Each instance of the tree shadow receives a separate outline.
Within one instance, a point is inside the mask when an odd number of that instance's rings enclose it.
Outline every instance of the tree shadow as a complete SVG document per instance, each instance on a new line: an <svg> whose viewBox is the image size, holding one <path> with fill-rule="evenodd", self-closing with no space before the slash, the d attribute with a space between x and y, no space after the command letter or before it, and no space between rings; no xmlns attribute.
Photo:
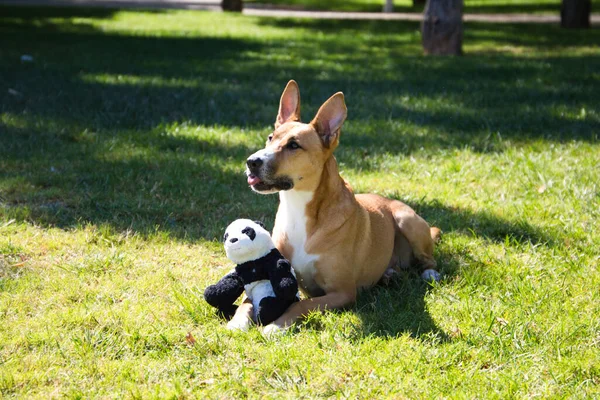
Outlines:
<svg viewBox="0 0 600 400"><path fill-rule="evenodd" d="M8 190L3 190L0 204L6 217L28 221L40 226L50 226L69 229L90 223L107 228L111 233L134 232L143 236L163 231L172 237L192 241L202 238L212 240L221 236L224 228L223 222L245 217L267 220L272 218L268 210L274 208L277 199L255 195L247 188L241 166L251 150L245 145L208 142L165 135L158 131L150 131L142 138L135 134L119 138L102 136L86 131L74 135L57 132L39 131L31 127L20 129L0 125L3 143L20 142L19 148L0 145L3 155L3 162L23 166L23 169L11 168L0 173L2 182L12 182ZM110 148L119 142L124 143L131 153L111 153ZM241 165L239 169L220 166L218 160ZM227 198L252 200L223 202ZM210 157L201 156L208 153Z"/></svg>
<svg viewBox="0 0 600 400"><path fill-rule="evenodd" d="M497 41L498 46L505 42L518 45L531 45L537 48L547 48L558 49L576 46L596 46L600 38L600 30L596 27L584 30L574 30L565 35L564 29L557 25L530 23L509 23L503 24L479 22L465 22L464 37L464 44L486 40ZM413 21L342 20L328 19L292 18L264 18L257 21L260 25L291 29L291 28L326 33L338 34L351 33L362 36L368 36L374 34L382 35L378 38L364 38L371 41L386 42L390 45L401 42L401 38L394 38L386 35L398 35L413 33L418 37L421 23ZM454 61L451 58L439 60Z"/></svg>
<svg viewBox="0 0 600 400"><path fill-rule="evenodd" d="M495 24L476 22L469 22L465 24L465 43L468 41L487 40L496 41L501 44L503 43L520 46L532 46L538 49L548 50L553 49L566 49L576 47L582 47L586 46L595 47L600 40L600 29L593 27L587 30L575 30L569 35L564 35L564 29L558 25L536 24L503 24L500 26Z"/></svg>
<svg viewBox="0 0 600 400"><path fill-rule="evenodd" d="M272 221L277 197L258 197L248 191L243 176L243 160L260 146L260 140L240 143L169 135L169 126L265 129L266 136L275 114L282 87L292 77L301 83L304 120L308 120L327 97L343 89L350 110L337 158L348 168L368 170L381 168L373 159L388 154L410 154L414 151L470 147L478 152L503 151L504 147L493 140L497 135L517 143L542 139L550 141L597 141L598 105L600 56L590 54L541 57L477 54L458 59L417 57L418 40L412 36L419 24L393 22L256 19L256 25L282 29L281 35L269 40L175 35L154 36L107 32L74 17L111 18L112 10L3 8L0 27L0 110L6 121L0 123L2 166L3 197L12 217L67 228L87 223L106 224L118 231L131 229L148 234L157 230L183 238L220 238L224 220L247 215ZM473 41L564 47L593 45L600 38L596 29L581 36L547 27L474 25L467 32ZM462 218L471 218L484 227L487 233L498 240L512 232L542 242L550 242L528 226L496 223L492 217L432 206L424 212L440 215L443 225L460 226ZM326 35L305 34L292 41L283 34L284 27L323 31ZM35 61L29 64L19 61L22 54L31 53ZM579 117L580 109L589 110L586 117Z"/></svg>
<svg viewBox="0 0 600 400"><path fill-rule="evenodd" d="M521 244L530 243L535 245L539 244L550 247L558 245L563 234L548 229L542 230L532 225L526 220L511 221L494 215L486 211L474 211L445 205L436 200L431 202L405 202L428 221L430 225L438 227L444 232L452 232L479 237L494 243L516 242ZM402 201L397 195L388 196Z"/></svg>
<svg viewBox="0 0 600 400"><path fill-rule="evenodd" d="M276 198L259 197L248 190L243 172L244 159L255 149L238 142L216 138L202 139L168 133L170 123L207 126L224 124L242 127L256 107L249 106L245 114L207 99L219 94L221 102L233 103L240 94L227 79L203 81L189 85L180 80L234 59L237 51L258 49L253 43L231 39L207 38L196 39L136 37L106 34L89 24L57 20L52 18L85 16L109 17L111 13L104 10L86 12L81 10L29 9L25 12L18 8L0 26L0 31L9 32L0 41L9 44L0 55L7 62L0 65L0 104L3 118L0 122L0 152L4 168L0 168L0 205L5 216L44 226L54 226L67 229L91 223L115 233L130 232L146 235L162 232L177 238L193 241L199 238L211 240L222 236L225 222L242 217L269 220ZM121 77L138 74L151 76L152 83L96 80L96 74L110 74L114 71ZM19 62L22 52L31 52L35 61L30 64ZM10 43L17 38L28 47ZM223 199L239 199L228 203Z"/></svg>
<svg viewBox="0 0 600 400"><path fill-rule="evenodd" d="M596 140L590 125L597 122L592 112L586 119L577 119L577 115L566 115L560 107L573 107L573 100L593 110L600 83L594 68L600 64L600 56L564 57L537 58L489 55L471 56L460 59L432 59L402 53L413 46L401 36L415 30L416 24L363 21L340 21L273 19L258 19L258 24L280 27L305 27L339 34L316 40L298 40L290 50L285 39L267 41L204 37L150 37L101 32L84 25L79 32L61 25L52 31L22 22L6 21L3 31L20 35L32 52L39 51L49 66L42 71L30 66L8 65L1 69L7 86L23 94L18 102L4 90L0 93L7 112L19 113L26 110L48 118L55 117L92 125L96 129L143 128L176 121L233 126L270 125L281 89L286 79L293 77L300 82L306 116L311 116L326 97L342 88L346 94L350 112L346 132L349 146L376 146L384 135L389 148L411 151L413 147L461 147L474 141L476 149L487 147L476 142L492 133L518 140L528 140L540 137L557 140ZM475 40L495 40L526 44L540 37L538 44L557 47L588 46L600 40L600 35L593 33L575 38L547 28L533 33L522 27L503 27L500 34L484 23L471 30ZM392 120L435 129L425 140L420 134L413 140ZM313 64L317 48L328 56L345 59L350 69L338 71L335 64ZM307 62L301 65L294 60L273 64L268 57L290 53ZM410 99L446 104L435 109L419 107ZM377 134L370 135L360 131L362 123L378 125ZM368 31L368 38L349 39ZM44 51L49 44L55 46L51 55ZM359 53L355 51L358 42L365 42ZM65 59L69 59L69 65L56 68ZM9 59L14 46L7 46ZM506 120L507 113L517 117ZM64 93L57 102L56 93Z"/></svg>
<svg viewBox="0 0 600 400"><path fill-rule="evenodd" d="M411 152L415 148L463 147L467 144L477 151L498 151L496 147L489 148L488 136L494 135L520 142L541 138L552 141L597 140L596 126L600 121L594 112L581 117L581 110L597 110L596 94L600 88L600 79L595 71L600 63L600 56L590 51L600 40L600 29L568 35L558 27L529 24L521 25L467 24L465 43L488 45L475 48L461 58L430 58L414 55L418 50L418 24L393 22L312 20L304 19L291 20L263 19L260 23L271 26L314 30L325 34L319 44L321 53L335 58L346 59L349 69L337 74L325 66L318 70L290 68L301 85L303 104L311 103L312 93L305 94L306 80L314 82L314 76L325 75L316 82L322 88L329 88L322 98L343 87L350 113L343 133L352 139L344 143L372 146L371 153L377 150L378 141L392 151ZM296 44L293 49L309 61L314 48L307 45L305 49ZM528 47L540 51L552 51L552 56L527 55ZM574 48L588 49L580 55L572 53L561 55L560 51ZM345 35L360 38L356 41L339 42L336 38ZM426 136L415 127L429 128ZM489 52L490 48L500 49L505 53ZM522 55L506 54L518 50ZM308 117L314 112L309 108ZM365 126L375 124L377 128Z"/></svg>

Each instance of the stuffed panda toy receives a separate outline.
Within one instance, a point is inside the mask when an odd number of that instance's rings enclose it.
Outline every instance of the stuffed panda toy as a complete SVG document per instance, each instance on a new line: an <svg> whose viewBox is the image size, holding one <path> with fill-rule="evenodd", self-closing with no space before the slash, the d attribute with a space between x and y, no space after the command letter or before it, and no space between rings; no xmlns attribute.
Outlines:
<svg viewBox="0 0 600 400"><path fill-rule="evenodd" d="M204 298L211 305L217 308L218 313L227 319L231 318L235 313L237 306L233 304L244 291L253 304L254 320L260 324L267 325L279 317L293 303L299 300L297 280L288 260L276 249L269 233L261 223L245 219L238 219L228 226L224 235L224 245L227 256L230 260L237 264L234 270L222 278L217 284L209 286L205 289Z"/></svg>

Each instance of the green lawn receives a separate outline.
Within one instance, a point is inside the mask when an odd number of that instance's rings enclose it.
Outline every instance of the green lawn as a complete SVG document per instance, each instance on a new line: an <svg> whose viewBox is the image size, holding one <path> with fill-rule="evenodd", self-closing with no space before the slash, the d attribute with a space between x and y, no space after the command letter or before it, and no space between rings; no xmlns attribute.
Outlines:
<svg viewBox="0 0 600 400"><path fill-rule="evenodd" d="M295 397L405 398L592 398L600 395L600 30L568 31L553 26L466 24L464 58L422 57L417 23L267 19L201 12L135 12L0 8L0 397L41 398L184 398ZM376 288L360 295L357 306L345 311L316 314L282 337L267 341L256 328L245 334L230 333L202 299L202 290L231 268L219 241L226 224L239 217L262 219L272 227L278 197L256 195L247 188L243 168L245 157L261 147L274 121L281 90L291 77L300 83L305 119L309 119L324 100L338 89L345 92L349 113L337 155L343 175L358 192L374 192L404 200L445 233L435 253L445 279L431 288L408 271L390 288ZM33 62L21 62L23 54L33 55Z"/></svg>
<svg viewBox="0 0 600 400"><path fill-rule="evenodd" d="M561 0L464 0L464 11L470 13L530 13L534 14L543 13L558 14L560 11ZM320 10L351 11L364 12L380 12L382 11L385 0L246 0L246 3L260 3L279 7L297 9ZM394 11L401 12L422 12L425 2L414 4L413 0L394 0Z"/></svg>

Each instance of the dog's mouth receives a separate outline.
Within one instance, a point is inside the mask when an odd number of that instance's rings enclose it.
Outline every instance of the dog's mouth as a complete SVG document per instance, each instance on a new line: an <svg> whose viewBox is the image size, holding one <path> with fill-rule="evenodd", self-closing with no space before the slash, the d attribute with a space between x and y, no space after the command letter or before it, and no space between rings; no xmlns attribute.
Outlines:
<svg viewBox="0 0 600 400"><path fill-rule="evenodd" d="M270 193L274 193L283 190L288 190L292 189L294 185L292 179L286 176L270 179L262 178L255 174L248 171L247 180L248 184L255 192L266 194Z"/></svg>
<svg viewBox="0 0 600 400"><path fill-rule="evenodd" d="M257 175L253 174L249 174L247 177L247 179L248 185L253 186L254 186L263 182L262 181Z"/></svg>

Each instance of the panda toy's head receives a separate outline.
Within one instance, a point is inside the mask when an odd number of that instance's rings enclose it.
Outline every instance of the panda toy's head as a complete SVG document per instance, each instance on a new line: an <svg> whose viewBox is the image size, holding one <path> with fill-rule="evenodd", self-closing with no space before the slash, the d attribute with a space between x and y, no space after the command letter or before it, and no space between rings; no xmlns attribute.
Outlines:
<svg viewBox="0 0 600 400"><path fill-rule="evenodd" d="M269 233L262 224L248 219L238 219L231 223L227 228L223 238L225 250L228 258L236 264L240 264L258 259L265 256L275 247Z"/></svg>

